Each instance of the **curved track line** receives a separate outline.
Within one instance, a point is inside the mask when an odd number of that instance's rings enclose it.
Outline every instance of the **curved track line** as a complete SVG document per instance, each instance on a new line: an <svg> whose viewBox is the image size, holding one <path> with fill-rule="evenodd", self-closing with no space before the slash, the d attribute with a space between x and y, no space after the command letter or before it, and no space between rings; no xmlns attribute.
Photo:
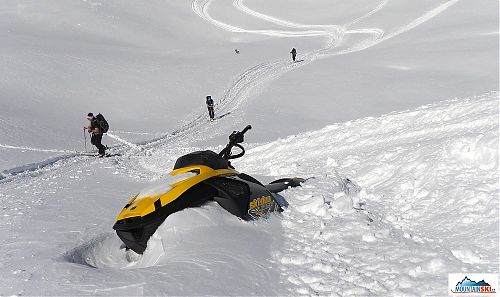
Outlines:
<svg viewBox="0 0 500 297"><path fill-rule="evenodd" d="M129 134L134 135L163 135L166 133L162 132L142 132L124 131L114 130L110 130L108 133Z"/></svg>
<svg viewBox="0 0 500 297"><path fill-rule="evenodd" d="M383 37L384 31L379 28L345 29L373 15L383 9L390 0L382 0L374 9L360 17L342 26L334 25L308 25L291 22L257 12L249 8L243 4L243 0L234 0L233 5L240 11L257 18L263 20L282 26L293 28L307 28L316 30L291 31L279 30L251 30L224 23L214 19L208 14L208 6L215 0L194 0L192 3L192 9L197 15L218 27L230 32L258 34L280 37L295 37L318 36L330 37L330 39L326 47L306 54L310 61L319 58L335 55L352 53L367 49L384 41L399 35L412 29L428 21L459 1L461 0L450 0L427 12L423 15L408 24L401 27L394 32L388 35ZM369 34L373 37L358 43L348 49L336 52L330 52L338 42L333 42L331 39L340 39L347 34Z"/></svg>
<svg viewBox="0 0 500 297"><path fill-rule="evenodd" d="M204 19L216 26L221 28L227 31L237 33L247 33L279 37L294 37L301 36L299 37L310 36L317 36L324 35L324 31L320 30L293 31L285 30L254 30L246 29L225 23L214 19L209 15L208 10L209 6L213 0L194 0L192 3L192 9L199 17Z"/></svg>
<svg viewBox="0 0 500 297"><path fill-rule="evenodd" d="M37 148L20 146L16 146L6 145L0 144L0 148L18 150L29 151L46 152L65 153L76 153L76 151L68 150L48 149L41 149Z"/></svg>
<svg viewBox="0 0 500 297"><path fill-rule="evenodd" d="M194 0L192 3L192 9L197 15L214 25L230 32L258 34L279 37L303 37L320 36L328 39L326 46L317 50L305 54L306 60L311 61L318 57L318 53L330 50L335 47L345 34L370 34L379 39L383 34L383 30L377 28L345 31L345 26L330 24L324 25L304 24L296 23L271 16L258 12L249 8L243 4L243 0L233 0L233 6L240 11L256 18L282 26L295 29L309 29L299 31L287 30L254 30L246 29L223 23L211 17L208 13L208 6L215 0ZM384 7L388 0L382 0L375 8L366 14L356 19L353 23L358 22L376 13Z"/></svg>
<svg viewBox="0 0 500 297"><path fill-rule="evenodd" d="M238 9L262 19L284 26L295 28L317 28L322 30L307 30L297 31L275 30L248 30L220 22L214 19L208 15L208 10L209 4L214 0L193 0L191 8L197 15L218 27L231 32L248 33L279 37L295 37L324 36L328 37L330 41L327 46L327 48L335 45L335 38L340 38L341 34L341 30L338 26L332 25L310 25L298 24L262 14L254 11L243 5L243 2L237 0L233 3ZM267 81L292 69L297 66L289 63L284 60L274 62L260 64L244 71L226 92L219 103L219 111L227 111L235 109L248 97L248 93L254 88L265 83ZM173 132L145 141L133 144L126 141L115 135L108 135L118 140L134 150L128 151L132 155L142 151L155 148L173 141L181 136L189 133L201 124L205 117L203 113L199 115ZM30 148L17 148L26 150L67 153L66 155L54 157L40 162L25 165L2 171L0 175L0 183L6 182L12 180L15 176L35 171L62 161L80 156L80 152L61 150L45 150ZM128 150L123 146L115 146L111 148L116 152L124 153ZM314 60L314 55L305 56L308 62ZM319 49L318 52L325 49Z"/></svg>
<svg viewBox="0 0 500 297"><path fill-rule="evenodd" d="M447 9L459 2L461 0L450 0L446 2L431 10L430 10L420 17L416 19L408 24L400 28L394 32L378 40L377 44L406 32L417 27L435 17L443 12Z"/></svg>
<svg viewBox="0 0 500 297"><path fill-rule="evenodd" d="M389 1L390 0L382 0L374 9L362 16L344 25L343 27L349 27L373 15L382 9Z"/></svg>
<svg viewBox="0 0 500 297"><path fill-rule="evenodd" d="M384 37L384 31L379 28L367 28L346 30L345 28L371 16L380 11L390 0L382 0L377 6L367 13L349 23L344 27L336 25L306 25L285 20L254 11L243 4L243 0L233 0L233 6L240 11L256 18L282 26L295 29L309 29L300 31L270 30L254 30L246 29L218 21L211 17L208 12L209 6L215 0L194 0L191 5L193 12L213 25L230 32L257 34L279 37L299 37L320 36L328 38L327 44L322 48L305 53L302 57L303 62L299 64L291 64L283 60L258 65L246 71L223 96L223 107L237 99L234 108L244 102L250 89L257 86L297 67L301 67L317 59L337 55L357 52L366 49L418 26L441 12L459 0L451 0L430 11L407 25L401 27L396 31ZM346 49L335 52L333 50L346 34L364 34L370 36Z"/></svg>
<svg viewBox="0 0 500 297"><path fill-rule="evenodd" d="M114 139L119 142L123 143L125 145L129 146L129 147L138 149L139 147L139 146L135 144L125 140L122 138L118 136L108 132L107 135L113 139Z"/></svg>
<svg viewBox="0 0 500 297"><path fill-rule="evenodd" d="M397 36L408 31L417 27L435 17L443 12L447 9L455 4L461 0L450 0L446 2L431 10L427 11L424 15L401 27L392 33L387 35L376 39L371 42L368 42L364 44L361 44L356 47L351 48L349 51L341 51L334 54L336 55L356 52L367 49L376 45L382 42ZM361 30L350 30L345 32L349 34L355 33L354 31L358 32Z"/></svg>
<svg viewBox="0 0 500 297"><path fill-rule="evenodd" d="M377 28L368 28L352 30L347 30L343 27L335 25L307 25L295 23L270 16L251 10L243 4L243 0L234 0L233 5L238 9L260 19L290 28L310 28L310 30L289 31L291 30L250 30L238 27L215 20L208 13L208 6L215 0L193 0L191 7L195 14L216 26L230 32L256 34L279 37L305 37L316 36L325 37L329 40L324 47L307 53L303 56L304 62L299 64L291 64L286 59L257 65L245 71L232 85L226 92L219 103L220 111L226 112L237 107L245 101L252 89L263 84L280 75L297 67L301 67L318 59L337 55L353 53L366 49L410 30L428 21L459 1L460 0L450 0L429 11L420 17L383 38L384 30ZM138 154L143 151L167 144L190 132L201 125L205 116L200 113L193 119L172 133L134 144L134 148L138 147L142 149L126 149L123 145L112 147L115 152L124 153L131 155ZM78 157L79 153L71 151L55 150L45 150L29 148L22 149L68 153L69 154L52 158L41 162L21 166L8 170L4 170L0 175L0 183L12 180L17 175L23 176L27 172L32 172L60 161ZM346 34L366 34L372 36L347 49L335 52L331 52ZM381 10L389 0L382 0L373 10L347 24L346 27L359 22Z"/></svg>
<svg viewBox="0 0 500 297"><path fill-rule="evenodd" d="M257 12L249 8L243 4L243 0L234 0L232 5L239 10L245 13L266 21L279 25L292 28L317 28L325 30L334 32L340 30L340 27L336 25L309 25L291 22Z"/></svg>

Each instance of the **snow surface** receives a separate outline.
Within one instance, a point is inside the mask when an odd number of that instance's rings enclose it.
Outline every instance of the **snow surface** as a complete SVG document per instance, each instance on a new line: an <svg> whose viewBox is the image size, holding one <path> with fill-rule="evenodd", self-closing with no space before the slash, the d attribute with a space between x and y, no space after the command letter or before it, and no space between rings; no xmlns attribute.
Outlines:
<svg viewBox="0 0 500 297"><path fill-rule="evenodd" d="M361 1L236 0L152 1L1 1L0 5L0 64L3 70L0 79L0 201L2 205L0 245L2 250L0 295L275 295L398 296L447 295L448 272L499 273L499 156L498 1ZM168 173L179 156L197 150L221 150L232 130L240 130L248 123L254 127L245 135L247 154L232 163L239 170L267 182L281 177L298 176L309 179L303 186L282 192L290 206L281 214L253 222L241 221L213 203L171 215L157 231L142 256L120 249L122 243L111 228L122 207L143 188L171 177ZM104 113L112 128L104 140L114 156L100 160L80 152L84 150L82 127L88 111ZM217 122L209 123L203 102L207 93L215 97ZM300 62L292 64L288 53L295 46ZM170 186L162 183L161 192Z"/></svg>

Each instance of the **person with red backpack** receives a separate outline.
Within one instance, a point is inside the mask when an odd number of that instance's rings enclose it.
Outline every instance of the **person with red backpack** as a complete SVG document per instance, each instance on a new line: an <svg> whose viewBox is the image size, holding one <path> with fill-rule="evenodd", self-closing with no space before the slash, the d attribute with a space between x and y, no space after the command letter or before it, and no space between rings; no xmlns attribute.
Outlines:
<svg viewBox="0 0 500 297"><path fill-rule="evenodd" d="M109 126L104 118L101 114L94 116L93 113L88 113L87 118L91 124L87 127L87 131L92 134L91 139L91 143L96 146L99 152L99 157L104 157L106 148L102 143L102 135L108 131Z"/></svg>

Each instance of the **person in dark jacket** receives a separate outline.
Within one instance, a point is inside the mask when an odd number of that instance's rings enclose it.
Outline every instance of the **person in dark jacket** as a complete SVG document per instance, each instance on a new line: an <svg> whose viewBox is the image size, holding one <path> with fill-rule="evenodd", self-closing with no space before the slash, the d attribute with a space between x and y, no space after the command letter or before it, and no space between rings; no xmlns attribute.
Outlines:
<svg viewBox="0 0 500 297"><path fill-rule="evenodd" d="M87 118L90 122L88 128L87 126L87 131L92 134L91 139L91 143L96 146L99 152L99 157L104 157L105 153L106 147L101 143L103 134L101 130L101 128L96 118L93 114L94 113L88 113Z"/></svg>
<svg viewBox="0 0 500 297"><path fill-rule="evenodd" d="M211 120L214 120L214 102L210 95L208 96L206 96L206 102L209 114Z"/></svg>
<svg viewBox="0 0 500 297"><path fill-rule="evenodd" d="M291 52L290 52L292 55L292 59L295 63L296 59L296 53L297 53L295 48L292 48Z"/></svg>

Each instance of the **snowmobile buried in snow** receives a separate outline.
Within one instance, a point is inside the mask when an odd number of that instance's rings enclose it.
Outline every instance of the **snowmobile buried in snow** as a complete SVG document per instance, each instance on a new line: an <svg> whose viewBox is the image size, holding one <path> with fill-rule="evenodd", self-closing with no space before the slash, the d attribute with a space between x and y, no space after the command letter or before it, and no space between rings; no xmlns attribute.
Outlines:
<svg viewBox="0 0 500 297"><path fill-rule="evenodd" d="M235 130L229 137L229 142L219 154L209 150L193 152L178 158L170 175L179 179L171 183L135 195L125 206L119 214L113 227L127 248L141 254L145 251L149 239L170 214L180 211L186 208L200 206L208 201L216 201L219 205L232 214L244 220L250 220L267 216L270 212L282 211L283 201L277 193L291 187L299 186L305 180L301 178L286 178L277 180L265 186L254 178L246 174L237 172L231 165L230 160L242 157L246 150L240 145L244 140L244 134L252 127L248 125L240 132ZM239 148L241 152L232 155L233 146Z"/></svg>

